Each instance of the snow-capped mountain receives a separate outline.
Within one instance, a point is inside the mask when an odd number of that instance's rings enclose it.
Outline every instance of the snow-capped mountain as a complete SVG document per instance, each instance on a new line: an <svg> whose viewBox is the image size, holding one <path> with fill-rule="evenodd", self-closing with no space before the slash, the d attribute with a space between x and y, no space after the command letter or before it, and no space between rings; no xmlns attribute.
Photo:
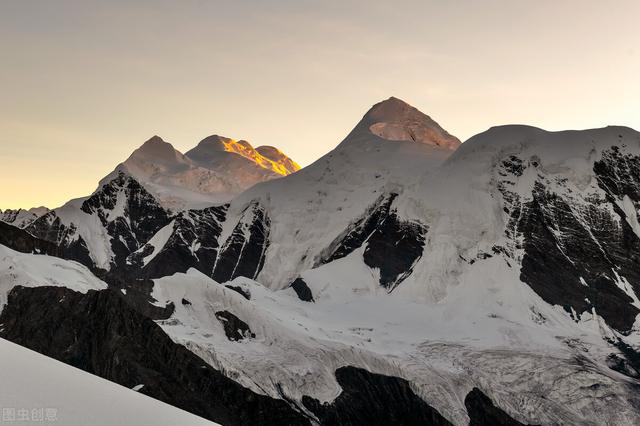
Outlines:
<svg viewBox="0 0 640 426"><path fill-rule="evenodd" d="M386 140L397 141L411 141L431 146L454 150L460 146L460 140L451 135L430 117L398 98L392 97L373 106L363 118L354 131L345 141L351 143L354 138L355 134L364 134L368 132Z"/></svg>
<svg viewBox="0 0 640 426"><path fill-rule="evenodd" d="M273 288L287 287L303 270L313 268L324 262L342 234L355 227L358 219L365 223L372 209L380 222L386 221L386 232L408 244L421 245L420 235L407 239L402 236L422 227L418 223L400 220L389 208L389 198L395 198L398 192L419 181L421 175L431 172L449 156L460 142L444 131L432 119L397 99L392 98L373 107L340 145L310 166L290 176L255 186L224 206L218 208L212 217L210 209L186 211L154 241L151 247L143 247L139 253L146 254L143 276L156 277L172 272L186 272L191 266L218 280L225 281L241 275L253 278L260 276L260 282ZM408 129L421 129L421 135L439 135L433 139L386 140L373 133L369 127L386 122L393 123L399 130L404 122ZM385 277L390 288L401 278L401 273L389 272L393 276ZM359 237L363 242L374 229L370 223ZM232 251L218 257L219 248ZM211 216L205 224L196 218ZM383 203L382 211L376 213L377 203ZM210 250L205 258L196 252ZM386 239L386 234L381 234L379 240Z"/></svg>
<svg viewBox="0 0 640 426"><path fill-rule="evenodd" d="M0 210L0 221L12 224L20 228L23 228L29 225L39 217L47 213L50 210L46 207L40 206L42 207L38 207L27 209L12 209Z"/></svg>
<svg viewBox="0 0 640 426"><path fill-rule="evenodd" d="M265 146L255 149L247 142L216 136L207 137L185 155L155 135L139 148L124 162L100 182L97 190L91 196L70 201L61 207L45 213L24 226L28 231L38 237L57 244L64 253L65 257L79 261L89 267L105 271L127 268L133 275L140 275L125 262L126 258L146 245L152 237L175 217L178 224L182 223L180 217L191 217L190 210L181 211L186 206L212 206L217 201L229 198L254 184L290 174L299 169L298 165L276 148Z"/></svg>
<svg viewBox="0 0 640 426"><path fill-rule="evenodd" d="M462 144L426 115L394 97L373 106L337 147L308 167L284 177L259 183L218 204L172 212L153 185L172 186L149 176L177 176L201 168L216 169L229 156L240 163L250 162L270 174L294 168L275 150L213 136L184 155L158 139L141 146L146 163L131 161L89 198L74 201L41 217L25 229L40 240L13 231L5 243L34 253L44 246L40 238L59 245L45 252L78 260L105 274L110 289L94 292L47 288L42 276L29 288L8 289L8 303L0 315L1 336L70 363L91 359L83 368L129 387L132 374L155 397L224 424L603 424L632 425L640 423L640 325L636 319L640 311L640 132L621 127L553 133L527 126L496 126ZM110 363L117 345L120 367ZM50 318L65 326L56 334ZM10 259L0 268L12 275ZM208 379L220 385L212 390Z"/></svg>
<svg viewBox="0 0 640 426"><path fill-rule="evenodd" d="M636 190L640 167L640 133L620 127L574 132L549 132L524 126L497 127L471 139L443 162L443 151L415 150L406 158L393 142L368 136L360 125L333 153L291 177L257 186L234 200L226 212L227 220L251 206L260 205L269 221L260 244L245 244L242 249L264 254L264 265L253 281L239 277L227 284L243 292L235 294L194 272L155 280L154 299L177 305L181 298L190 302L161 324L169 335L241 381L275 397L282 393L299 402L322 422L327 407L308 398L335 405L353 383L340 381L340 366L362 366L371 372L408 379L423 399L454 425L474 422L471 398L494 400L513 419L528 424L636 424L640 417L637 407L638 351L638 248ZM383 158L397 160L413 170L394 169L394 161L380 162L380 183L355 166L341 169L340 189L329 190L336 166L353 158L366 158L376 148L387 151ZM241 337L225 335L219 317L203 318L208 306L233 313L242 329L242 347L235 342ZM343 196L352 181L362 191ZM400 185L397 178L404 171L408 184ZM356 196L360 211L348 203Z"/></svg>
<svg viewBox="0 0 640 426"><path fill-rule="evenodd" d="M101 181L100 185L107 183L120 173L124 173L133 177L158 199L164 206L173 210L204 207L220 202L226 201L257 183L284 176L296 171L300 168L296 163L274 147L260 147L256 150L246 141L239 141L215 135L206 138L184 155L159 137L154 136L133 152L131 156Z"/></svg>
<svg viewBox="0 0 640 426"><path fill-rule="evenodd" d="M308 167L285 179L257 185L233 200L229 209L229 216L242 212L249 203L258 203L265 209L266 215L271 219L270 240L273 244L267 252L265 266L258 278L260 282L274 289L286 287L305 269L312 269L327 261L344 235L350 233L357 240L349 243L360 246L373 230L372 226L364 226L363 232L357 238L352 231L366 224L368 220L374 221L391 216L388 232L397 233L394 238L402 239L400 229L420 225L411 221L405 222L383 205L390 199L419 183L423 176L433 174L461 143L441 128L435 121L396 98L391 98L372 107L344 140L333 150ZM387 124L395 128L392 140L383 132L383 138L371 129L382 128Z"/></svg>
<svg viewBox="0 0 640 426"><path fill-rule="evenodd" d="M204 139L195 147L187 152L185 156L189 158L197 164L203 167L215 170L222 167L232 168L226 162L237 158L238 155L248 160L262 169L269 171L278 176L286 176L299 170L300 166L275 147L269 146L261 146L254 149L247 141L242 140L238 141L228 138L216 135L212 135Z"/></svg>
<svg viewBox="0 0 640 426"><path fill-rule="evenodd" d="M25 230L40 238L55 243L60 247L64 257L78 261L93 269L110 270L123 264L127 256L138 249L154 236L156 232L166 225L170 219L169 212L160 205L159 201L131 176L119 172L117 176L103 185L91 196L70 201L61 207L50 211L29 225Z"/></svg>

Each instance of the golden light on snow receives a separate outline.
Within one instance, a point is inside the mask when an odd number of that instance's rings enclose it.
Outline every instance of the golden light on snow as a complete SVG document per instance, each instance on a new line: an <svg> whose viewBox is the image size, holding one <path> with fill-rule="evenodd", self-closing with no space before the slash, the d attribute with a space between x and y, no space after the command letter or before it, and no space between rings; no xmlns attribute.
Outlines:
<svg viewBox="0 0 640 426"><path fill-rule="evenodd" d="M288 157L275 147L267 146L255 149L246 141L242 140L238 141L231 139L221 139L226 151L238 154L254 162L264 168L272 171L282 176L288 175L300 169L300 166L295 162L290 160ZM269 159L258 151L262 148L269 153Z"/></svg>

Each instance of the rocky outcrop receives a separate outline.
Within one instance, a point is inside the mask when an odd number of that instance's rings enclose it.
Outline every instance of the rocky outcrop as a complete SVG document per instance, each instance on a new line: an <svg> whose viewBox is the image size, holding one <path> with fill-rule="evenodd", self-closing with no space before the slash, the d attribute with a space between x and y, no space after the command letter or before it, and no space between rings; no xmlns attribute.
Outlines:
<svg viewBox="0 0 640 426"><path fill-rule="evenodd" d="M36 237L24 230L7 223L0 221L0 244L4 245L16 251L25 253L44 254L52 256L60 257L62 253L59 247L54 243Z"/></svg>
<svg viewBox="0 0 640 426"><path fill-rule="evenodd" d="M138 251L130 256L129 263L134 267L139 267L141 276L149 278L156 278L171 275L177 272L185 272L192 267L207 275L211 276L218 254L218 241L226 215L228 205L223 205L197 210L190 210L179 213L173 221L171 233L162 247L158 247L148 244ZM151 260L144 264L144 258L153 255Z"/></svg>
<svg viewBox="0 0 640 426"><path fill-rule="evenodd" d="M335 374L342 391L338 397L330 403L322 403L310 397L304 396L302 402L309 410L315 414L323 425L432 425L436 426L452 425L440 413L416 395L407 381L400 378L375 374L363 369L349 366L339 368Z"/></svg>
<svg viewBox="0 0 640 426"><path fill-rule="evenodd" d="M26 228L25 230L43 240L48 241L58 246L60 257L71 260L75 260L93 270L95 270L96 266L92 258L86 243L82 236L77 234L77 228L74 224L65 225L54 210L37 219Z"/></svg>
<svg viewBox="0 0 640 426"><path fill-rule="evenodd" d="M404 221L399 218L392 205L398 194L392 193L381 196L367 212L336 239L330 245L318 263L323 264L345 257L364 245L363 260L367 266L379 269L380 273L379 283L390 292L410 274L414 265L422 255L427 227L415 221Z"/></svg>
<svg viewBox="0 0 640 426"><path fill-rule="evenodd" d="M218 257L213 268L212 278L219 282L226 282L240 276L255 279L264 265L266 251L269 244L270 220L262 206L256 202L252 202L244 209L238 222L230 235L220 249Z"/></svg>
<svg viewBox="0 0 640 426"><path fill-rule="evenodd" d="M235 315L227 311L219 311L214 314L223 326L227 338L232 341L237 341L249 338L255 338L255 333L253 333L247 324Z"/></svg>
<svg viewBox="0 0 640 426"><path fill-rule="evenodd" d="M299 299L306 302L315 302L313 295L311 290L306 283L302 278L297 278L291 285L291 287L295 292Z"/></svg>
<svg viewBox="0 0 640 426"><path fill-rule="evenodd" d="M602 160L595 163L594 168L599 185L605 192L605 198L597 193L577 194L568 189L566 177L550 177L539 172L529 197L523 197L511 189L525 168L538 166L513 157L503 163L501 175L505 177L499 184L509 218L506 233L513 245L512 250L523 250L521 279L549 304L561 306L577 320L584 312L592 313L594 309L611 327L622 333L630 331L640 310L634 304L636 294L640 294L640 240L621 207L624 196L631 200L632 209L637 209L640 199L634 186L640 169L640 159L629 157L623 158L616 148L604 153Z"/></svg>
<svg viewBox="0 0 640 426"><path fill-rule="evenodd" d="M293 409L284 401L257 394L226 377L182 346L173 342L155 322L134 310L116 290L93 291L83 294L61 287L41 287L33 288L15 287L9 294L8 303L0 316L1 337L86 371L130 388L143 384L142 393L216 422L227 425L251 424L274 425L286 424L297 425L309 424L308 419Z"/></svg>
<svg viewBox="0 0 640 426"><path fill-rule="evenodd" d="M98 269L123 271L127 267L126 260L129 255L140 248L170 220L169 214L148 191L133 178L120 172L116 177L104 185L91 196L78 205L71 203L41 216L25 229L39 238L52 242L60 247L62 257L80 262L94 271ZM100 252L108 253L110 257L104 264L96 264L96 253L90 253L88 239L95 245L102 245Z"/></svg>
<svg viewBox="0 0 640 426"><path fill-rule="evenodd" d="M618 350L618 353L614 353L610 354L608 360L610 368L629 377L638 380L640 379L640 352L619 338L613 339L608 339L609 343Z"/></svg>
<svg viewBox="0 0 640 426"><path fill-rule="evenodd" d="M369 207L362 217L356 221L335 240L330 245L321 258L317 265L329 263L335 260L345 257L363 245L367 239L384 221L388 217L393 201L397 198L398 194L392 193L387 195L383 195L378 198L371 207Z"/></svg>
<svg viewBox="0 0 640 426"><path fill-rule="evenodd" d="M111 249L113 253L112 267L122 267L125 263L126 258L133 252L137 250L169 222L169 214L149 192L133 178L120 172L116 177L82 203L81 209L84 213L97 216L110 237Z"/></svg>
<svg viewBox="0 0 640 426"><path fill-rule="evenodd" d="M258 202L252 202L245 208L237 219L228 217L228 204L197 210L189 210L181 212L173 218L169 229L164 229L127 259L126 275L145 278L157 278L194 268L222 283L232 280L237 277L242 276L253 279L257 277L264 264L266 251L269 244L270 221L263 207ZM235 220L227 226L233 226L233 232L222 242L221 235L226 221Z"/></svg>
<svg viewBox="0 0 640 426"><path fill-rule="evenodd" d="M251 294L249 290L235 285L225 285L225 287L238 293L243 296L246 300L251 300Z"/></svg>
<svg viewBox="0 0 640 426"><path fill-rule="evenodd" d="M485 395L479 388L473 388L467 395L464 402L470 419L469 426L523 426L524 424L517 421L511 417L504 411L494 405L490 398Z"/></svg>
<svg viewBox="0 0 640 426"><path fill-rule="evenodd" d="M380 269L380 284L390 292L411 273L414 265L422 255L427 227L416 222L401 221L395 213L390 213L386 218L369 237L363 256L364 261L369 267Z"/></svg>

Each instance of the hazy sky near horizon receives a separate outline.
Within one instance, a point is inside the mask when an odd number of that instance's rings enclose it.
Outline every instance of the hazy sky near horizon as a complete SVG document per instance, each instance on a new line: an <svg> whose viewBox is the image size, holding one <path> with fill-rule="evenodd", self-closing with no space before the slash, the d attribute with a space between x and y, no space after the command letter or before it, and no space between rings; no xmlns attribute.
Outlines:
<svg viewBox="0 0 640 426"><path fill-rule="evenodd" d="M496 124L525 123L552 130L599 127L614 123L640 129L640 2L633 0L610 2L582 0L520 0L392 1L381 4L365 1L250 1L176 0L172 1L118 0L0 0L0 208L57 206L72 198L91 194L100 179L152 135L158 134L184 153L207 135L219 134L261 145L275 145L305 166L338 144L372 104L392 96L398 97L427 113L461 141Z"/></svg>

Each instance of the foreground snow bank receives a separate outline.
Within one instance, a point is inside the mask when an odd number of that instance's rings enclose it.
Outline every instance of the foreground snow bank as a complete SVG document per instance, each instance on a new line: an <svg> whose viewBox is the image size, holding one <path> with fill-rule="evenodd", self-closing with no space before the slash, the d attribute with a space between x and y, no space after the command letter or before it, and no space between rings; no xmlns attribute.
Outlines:
<svg viewBox="0 0 640 426"><path fill-rule="evenodd" d="M0 423L16 421L21 424L57 424L69 426L100 425L184 425L215 425L213 423L134 391L74 368L0 338L0 385L0 403L2 410Z"/></svg>

